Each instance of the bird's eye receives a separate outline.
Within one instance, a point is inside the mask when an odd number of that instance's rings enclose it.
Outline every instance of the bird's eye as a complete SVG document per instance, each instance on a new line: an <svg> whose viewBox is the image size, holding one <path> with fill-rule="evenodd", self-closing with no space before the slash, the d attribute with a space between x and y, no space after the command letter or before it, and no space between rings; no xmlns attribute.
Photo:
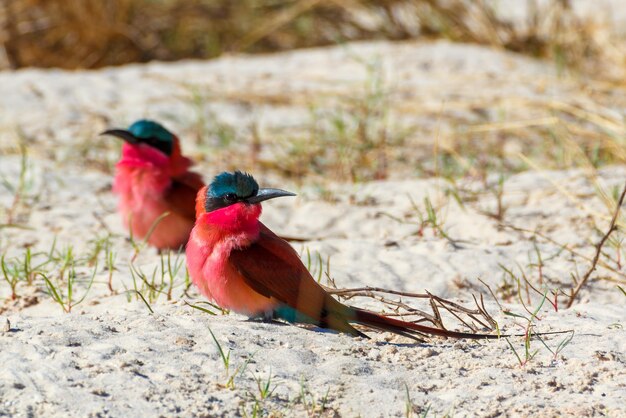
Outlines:
<svg viewBox="0 0 626 418"><path fill-rule="evenodd" d="M236 201L237 199L237 195L234 193L229 193L225 195L224 196L224 200L227 202L231 203Z"/></svg>

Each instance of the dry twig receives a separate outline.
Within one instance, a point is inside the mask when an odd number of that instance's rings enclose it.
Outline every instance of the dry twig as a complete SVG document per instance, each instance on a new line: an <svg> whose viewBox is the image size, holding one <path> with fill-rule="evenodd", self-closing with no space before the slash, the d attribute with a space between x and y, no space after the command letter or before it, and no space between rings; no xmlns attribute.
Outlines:
<svg viewBox="0 0 626 418"><path fill-rule="evenodd" d="M620 212L626 193L626 185L625 185L618 201L608 230L596 246L596 251L590 267L581 280L577 284L571 295L571 296L566 308L570 308L573 304L581 289L587 282L591 275L595 270L604 244L608 239L612 232L617 229L616 222Z"/></svg>
<svg viewBox="0 0 626 418"><path fill-rule="evenodd" d="M378 287L336 288L333 281L329 278L330 287L324 286L326 291L345 301L357 297L364 297L376 300L384 304L391 312L385 315L390 316L398 316L406 320L411 320L416 323L429 322L438 328L448 330L444 324L440 310L446 311L473 332L478 332L480 327L491 330L497 328L497 323L486 310L482 294L479 301L474 295L475 308L469 308L454 302L429 293L416 293L396 291ZM381 294L394 295L412 299L423 299L428 300L432 313L413 307L401 299L391 299Z"/></svg>
<svg viewBox="0 0 626 418"><path fill-rule="evenodd" d="M592 262L593 258L592 258L581 253L572 248L567 244L563 244L548 236L536 230L532 230L516 226L512 224L502 223L501 226L519 232L532 234L541 238L555 245L573 255L573 256L581 258ZM616 274L626 278L626 273L620 271L601 260L597 260L596 264ZM620 283L626 283L626 281L621 281L618 279L608 278L605 280Z"/></svg>

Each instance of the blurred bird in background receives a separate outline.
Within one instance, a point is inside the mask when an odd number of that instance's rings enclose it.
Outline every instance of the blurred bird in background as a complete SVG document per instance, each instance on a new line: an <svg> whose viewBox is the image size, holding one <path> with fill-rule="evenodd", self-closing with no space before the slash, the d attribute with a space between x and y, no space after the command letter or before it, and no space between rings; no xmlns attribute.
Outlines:
<svg viewBox="0 0 626 418"><path fill-rule="evenodd" d="M147 239L148 243L160 250L180 248L186 244L195 221L195 201L197 193L204 185L200 175L189 170L193 163L190 159L182 155L179 138L155 121L148 120L138 120L127 129L109 129L100 134L114 136L123 140L122 155L117 164L113 190L119 197L119 211L125 224L134 238Z"/></svg>

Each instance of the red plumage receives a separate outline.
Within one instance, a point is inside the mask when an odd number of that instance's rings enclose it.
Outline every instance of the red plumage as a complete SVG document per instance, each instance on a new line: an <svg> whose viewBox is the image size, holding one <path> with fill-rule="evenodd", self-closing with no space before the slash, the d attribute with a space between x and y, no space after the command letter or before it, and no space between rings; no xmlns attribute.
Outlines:
<svg viewBox="0 0 626 418"><path fill-rule="evenodd" d="M159 249L177 249L186 244L195 220L195 200L198 191L204 184L200 176L189 170L193 162L181 154L178 137L174 137L172 154L168 156L159 150L143 143L123 143L122 156L116 167L116 173L113 190L119 195L119 210L125 224L131 231L134 237L140 239L147 238L149 244Z"/></svg>
<svg viewBox="0 0 626 418"><path fill-rule="evenodd" d="M259 203L247 203L259 201L253 196L211 211L206 212L207 192L206 186L198 194L196 209L197 219L187 246L187 262L191 278L202 293L222 307L253 317L276 317L295 322L304 322L346 333L364 336L350 324L355 323L416 338L421 334L458 338L489 339L499 338L495 335L454 332L398 320L341 304L323 289L310 274L293 248L259 221L261 207Z"/></svg>

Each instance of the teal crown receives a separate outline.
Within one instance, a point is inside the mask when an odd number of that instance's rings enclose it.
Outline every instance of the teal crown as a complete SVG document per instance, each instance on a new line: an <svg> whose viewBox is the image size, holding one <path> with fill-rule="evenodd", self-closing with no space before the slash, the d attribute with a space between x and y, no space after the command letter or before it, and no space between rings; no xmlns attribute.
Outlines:
<svg viewBox="0 0 626 418"><path fill-rule="evenodd" d="M235 195L240 198L244 198L256 195L259 189L258 184L252 175L238 171L233 172L223 172L215 177L208 188L207 196L211 198L216 198L225 196L230 194Z"/></svg>
<svg viewBox="0 0 626 418"><path fill-rule="evenodd" d="M164 152L168 155L171 155L173 148L174 135L160 124L150 120L143 119L135 122L128 128L128 131L135 137L141 141Z"/></svg>

